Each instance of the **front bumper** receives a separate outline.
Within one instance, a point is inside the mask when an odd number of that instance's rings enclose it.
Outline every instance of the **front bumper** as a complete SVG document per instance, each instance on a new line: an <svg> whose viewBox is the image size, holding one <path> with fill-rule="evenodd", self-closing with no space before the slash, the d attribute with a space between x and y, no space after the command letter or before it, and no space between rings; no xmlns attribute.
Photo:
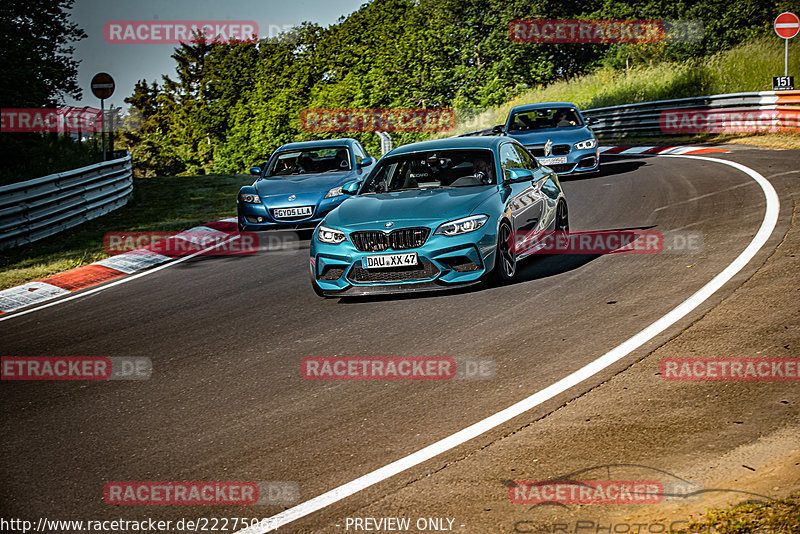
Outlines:
<svg viewBox="0 0 800 534"><path fill-rule="evenodd" d="M544 165L556 172L557 175L562 176L573 174L591 173L598 170L600 158L599 153L599 145L592 149L578 150L572 149L566 156L567 162L563 164Z"/></svg>
<svg viewBox="0 0 800 534"><path fill-rule="evenodd" d="M258 204L244 203L237 199L237 218L240 231L263 231L277 229L306 229L315 228L324 218L327 214L344 201L347 197L343 195L321 200L314 208L312 214L304 218L278 219L272 215L274 209L296 207L291 205L271 206L267 207L263 202Z"/></svg>
<svg viewBox="0 0 800 534"><path fill-rule="evenodd" d="M421 247L398 250L389 249L381 252L364 252L357 250L350 239L338 245L321 243L314 234L311 241L310 260L311 275L324 294L328 296L369 295L428 291L454 288L479 283L493 267L496 247L496 228L490 228L497 222L488 221L480 230L459 236L430 235ZM417 252L418 264L414 266L376 269L362 268L362 257L370 255L404 253Z"/></svg>

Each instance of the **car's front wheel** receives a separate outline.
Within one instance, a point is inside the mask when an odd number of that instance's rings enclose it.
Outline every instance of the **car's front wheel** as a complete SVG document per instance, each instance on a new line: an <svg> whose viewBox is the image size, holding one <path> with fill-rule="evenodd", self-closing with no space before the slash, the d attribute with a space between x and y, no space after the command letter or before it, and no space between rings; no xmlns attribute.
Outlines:
<svg viewBox="0 0 800 534"><path fill-rule="evenodd" d="M516 275L517 265L517 260L515 252L511 246L512 236L511 226L505 221L501 223L498 232L498 238L495 256L494 277L500 283L508 283L512 281Z"/></svg>

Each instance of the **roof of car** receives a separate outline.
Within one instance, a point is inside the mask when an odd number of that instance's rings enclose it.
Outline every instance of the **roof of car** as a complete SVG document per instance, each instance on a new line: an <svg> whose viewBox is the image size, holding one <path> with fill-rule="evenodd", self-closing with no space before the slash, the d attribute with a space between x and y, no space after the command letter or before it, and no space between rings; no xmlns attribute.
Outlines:
<svg viewBox="0 0 800 534"><path fill-rule="evenodd" d="M336 146L340 146L345 144L349 144L356 141L354 138L337 138L335 139L327 139L308 141L287 143L279 147L278 150L297 149L309 149Z"/></svg>
<svg viewBox="0 0 800 534"><path fill-rule="evenodd" d="M537 109L549 108L558 107L571 107L577 110L578 108L576 104L572 102L567 102L547 102L528 104L521 105L513 107L508 114L510 115L517 112L526 111Z"/></svg>
<svg viewBox="0 0 800 534"><path fill-rule="evenodd" d="M468 137L457 137L433 140L414 143L403 145L392 150L389 154L393 155L404 154L423 151L463 148L466 149L492 149L498 147L501 143L511 141L511 138L504 136L472 136Z"/></svg>

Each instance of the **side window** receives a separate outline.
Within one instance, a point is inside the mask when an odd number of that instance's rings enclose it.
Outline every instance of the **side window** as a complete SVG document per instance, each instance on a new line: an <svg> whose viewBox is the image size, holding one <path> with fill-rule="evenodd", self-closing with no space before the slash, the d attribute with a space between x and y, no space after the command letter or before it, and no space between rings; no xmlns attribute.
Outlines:
<svg viewBox="0 0 800 534"><path fill-rule="evenodd" d="M524 165L524 168L534 171L539 167L538 163L532 155L525 149L517 145L513 145L522 161Z"/></svg>
<svg viewBox="0 0 800 534"><path fill-rule="evenodd" d="M519 154L512 143L505 143L500 148L500 161L503 174L505 179L509 179L510 175L507 169L518 168L526 168Z"/></svg>
<svg viewBox="0 0 800 534"><path fill-rule="evenodd" d="M353 145L356 162L359 164L367 157L366 153L362 146L357 141Z"/></svg>

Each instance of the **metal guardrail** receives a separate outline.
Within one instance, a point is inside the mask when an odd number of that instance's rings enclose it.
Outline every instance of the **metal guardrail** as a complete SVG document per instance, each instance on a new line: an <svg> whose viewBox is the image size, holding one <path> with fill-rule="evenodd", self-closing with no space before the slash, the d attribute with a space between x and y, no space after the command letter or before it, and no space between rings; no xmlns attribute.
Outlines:
<svg viewBox="0 0 800 534"><path fill-rule="evenodd" d="M131 155L122 158L77 169L0 187L0 249L34 242L110 212L126 204L133 190Z"/></svg>
<svg viewBox="0 0 800 534"><path fill-rule="evenodd" d="M697 111L719 112L723 109L732 113L740 112L745 118L747 113L771 112L772 130L786 130L800 132L800 91L764 91L726 94L656 101L591 109L581 111L585 118L592 118L598 121L590 127L598 137L622 137L630 135L651 136L680 135L681 132L664 131L661 114L672 111L678 112L690 110ZM459 136L478 136L493 135L491 128L466 133ZM688 134L703 133L699 132L682 132Z"/></svg>

